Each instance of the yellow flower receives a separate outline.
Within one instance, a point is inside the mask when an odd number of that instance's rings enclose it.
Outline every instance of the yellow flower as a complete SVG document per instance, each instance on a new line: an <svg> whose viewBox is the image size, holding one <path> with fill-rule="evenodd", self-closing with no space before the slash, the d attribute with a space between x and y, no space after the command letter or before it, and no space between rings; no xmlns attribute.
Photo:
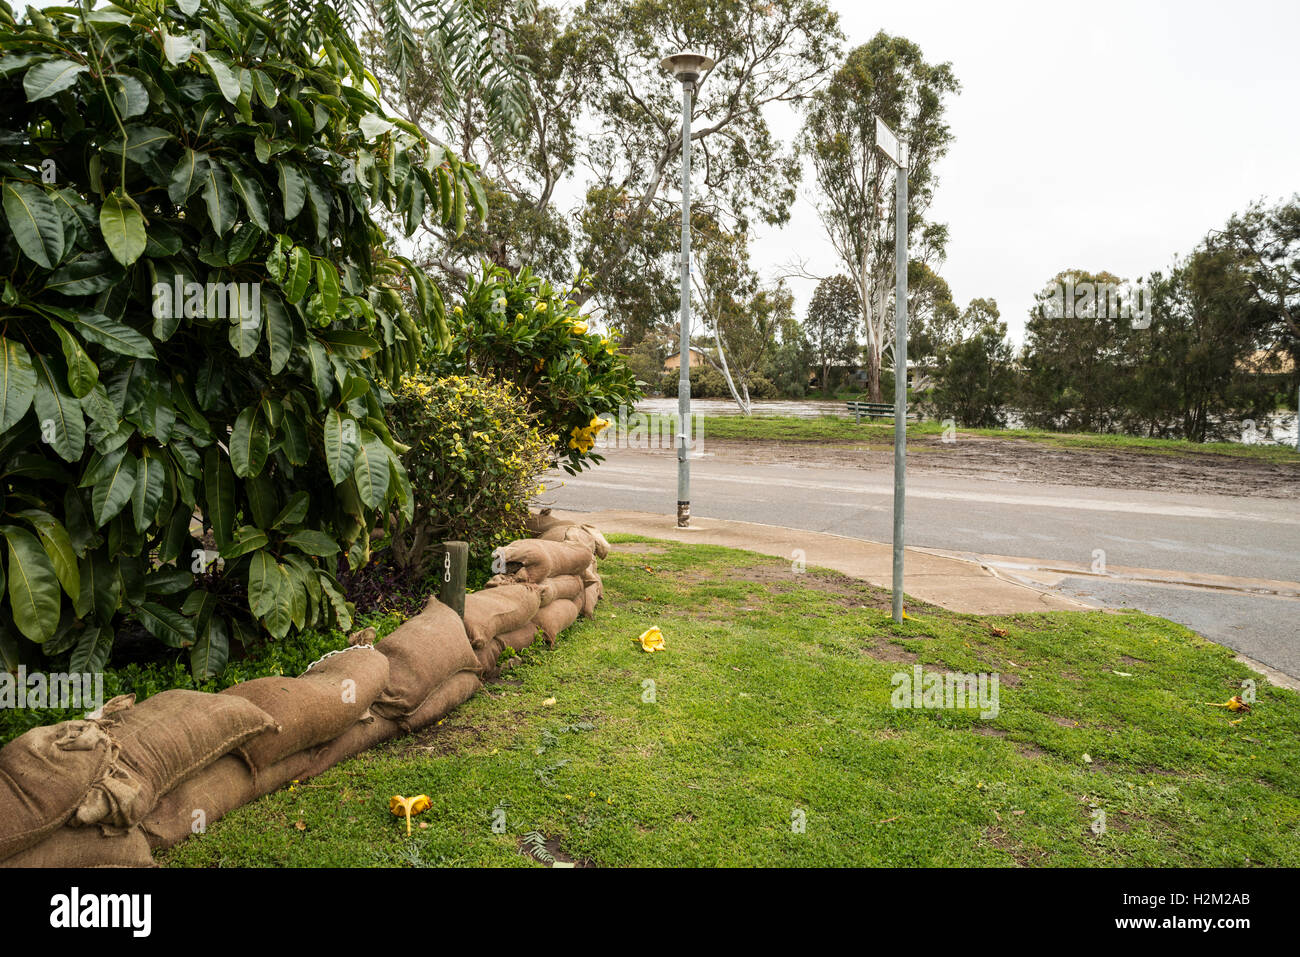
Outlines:
<svg viewBox="0 0 1300 957"><path fill-rule="evenodd" d="M665 646L664 640L659 626L653 626L641 634L637 640L639 640L644 651L651 653L657 650L664 650Z"/></svg>
<svg viewBox="0 0 1300 957"><path fill-rule="evenodd" d="M413 814L418 814L428 809L432 805L429 796L421 794L411 798L407 798L400 795L395 795L390 798L389 810L395 816L400 816L404 814L406 819L407 835L411 834L410 819Z"/></svg>
<svg viewBox="0 0 1300 957"><path fill-rule="evenodd" d="M453 310L454 314L459 316L464 314L463 313L462 307L458 305Z"/></svg>
<svg viewBox="0 0 1300 957"><path fill-rule="evenodd" d="M571 330L574 334L583 335L587 333L587 324L583 322L576 322L576 321L571 324Z"/></svg>
<svg viewBox="0 0 1300 957"><path fill-rule="evenodd" d="M547 309L547 303L543 301L539 301L534 307L536 312L545 312Z"/></svg>

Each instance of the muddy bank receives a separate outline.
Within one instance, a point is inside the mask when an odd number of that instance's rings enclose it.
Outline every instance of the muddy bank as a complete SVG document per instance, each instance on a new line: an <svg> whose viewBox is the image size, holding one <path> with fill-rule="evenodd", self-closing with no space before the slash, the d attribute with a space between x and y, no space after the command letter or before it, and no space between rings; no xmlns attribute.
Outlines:
<svg viewBox="0 0 1300 957"><path fill-rule="evenodd" d="M955 443L944 443L939 436L912 437L909 441L908 471L960 477L995 479L1040 484L1290 499L1300 499L1300 463L1287 465L1209 453L1175 456L1136 451L1062 448L1026 440L961 435ZM706 436L704 453L721 461L790 464L796 466L832 465L877 470L891 467L893 456L892 445L714 439Z"/></svg>

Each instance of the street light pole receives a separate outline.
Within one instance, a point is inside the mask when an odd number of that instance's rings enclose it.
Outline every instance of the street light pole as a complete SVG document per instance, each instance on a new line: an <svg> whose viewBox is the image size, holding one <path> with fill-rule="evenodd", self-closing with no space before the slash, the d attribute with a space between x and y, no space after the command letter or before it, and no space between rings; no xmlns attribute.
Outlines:
<svg viewBox="0 0 1300 957"><path fill-rule="evenodd" d="M681 82L683 90L682 121L682 197L680 287L680 330L678 395L679 417L677 441L678 467L677 527L689 528L690 510L690 480L689 449L691 438L690 397L690 275L691 235L690 212L690 160L692 101L700 77L712 67L715 61L699 53L683 52L664 58L660 66Z"/></svg>
<svg viewBox="0 0 1300 957"><path fill-rule="evenodd" d="M906 463L907 364L908 163L907 147L878 117L876 123L876 145L893 163L896 169L896 203L895 220L896 242L896 303L894 364L895 374L895 452L894 456L892 616L897 623L903 621Z"/></svg>

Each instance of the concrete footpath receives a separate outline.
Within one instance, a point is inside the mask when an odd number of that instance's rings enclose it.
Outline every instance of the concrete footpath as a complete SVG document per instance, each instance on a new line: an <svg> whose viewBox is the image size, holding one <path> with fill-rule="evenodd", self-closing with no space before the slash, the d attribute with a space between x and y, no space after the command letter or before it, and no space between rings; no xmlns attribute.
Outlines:
<svg viewBox="0 0 1300 957"><path fill-rule="evenodd" d="M688 543L718 545L753 551L793 561L799 556L810 566L825 567L888 589L892 586L892 545L824 533L747 522L692 517L690 529L677 529L674 516L626 510L583 512L552 510L555 516L589 522L605 533L632 534ZM1008 614L1029 612L1097 610L1094 606L1020 582L1000 577L994 568L977 562L907 548L905 555L905 594L949 610L977 614Z"/></svg>

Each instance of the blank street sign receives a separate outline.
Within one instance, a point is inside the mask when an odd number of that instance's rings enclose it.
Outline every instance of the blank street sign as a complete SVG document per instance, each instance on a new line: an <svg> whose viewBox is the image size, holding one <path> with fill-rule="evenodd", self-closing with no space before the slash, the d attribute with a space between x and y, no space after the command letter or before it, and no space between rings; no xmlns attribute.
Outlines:
<svg viewBox="0 0 1300 957"><path fill-rule="evenodd" d="M881 121L879 117L876 117L876 145L898 167L905 165L905 152L893 131Z"/></svg>

